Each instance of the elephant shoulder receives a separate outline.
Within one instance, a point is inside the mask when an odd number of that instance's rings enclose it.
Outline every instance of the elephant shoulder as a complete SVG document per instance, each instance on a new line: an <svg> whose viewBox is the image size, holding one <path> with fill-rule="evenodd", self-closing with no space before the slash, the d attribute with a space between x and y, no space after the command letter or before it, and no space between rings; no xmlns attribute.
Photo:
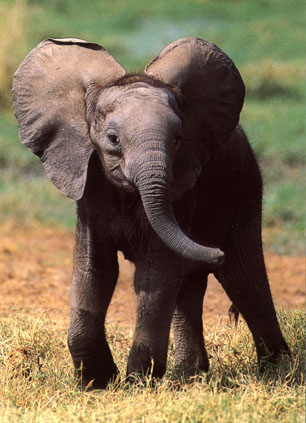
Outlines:
<svg viewBox="0 0 306 423"><path fill-rule="evenodd" d="M235 200L245 199L256 194L260 196L262 192L262 179L260 169L256 158L247 136L241 126L238 125L228 142L212 154L208 162L202 170L201 179L205 192L213 196L220 195L224 198L237 199Z"/></svg>
<svg viewBox="0 0 306 423"><path fill-rule="evenodd" d="M239 124L226 144L225 144L212 154L209 163L210 166L222 172L222 168L225 173L230 172L239 176L243 176L247 178L248 176L260 179L260 171L256 157L251 145L245 132Z"/></svg>

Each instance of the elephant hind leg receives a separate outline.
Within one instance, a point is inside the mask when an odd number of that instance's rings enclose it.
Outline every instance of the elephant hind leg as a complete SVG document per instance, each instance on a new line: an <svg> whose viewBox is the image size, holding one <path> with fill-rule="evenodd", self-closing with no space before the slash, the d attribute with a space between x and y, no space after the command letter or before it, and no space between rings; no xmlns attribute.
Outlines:
<svg viewBox="0 0 306 423"><path fill-rule="evenodd" d="M235 221L225 249L225 255L226 259L223 265L214 272L216 277L220 282L234 305L234 310L239 311L244 318L253 336L255 342L259 363L263 365L266 360L273 361L283 353L290 354L289 349L284 339L277 319L265 267L262 248L261 231L261 211L255 207L252 209L243 209Z"/></svg>
<svg viewBox="0 0 306 423"><path fill-rule="evenodd" d="M175 310L172 321L172 325L175 341L175 373L178 378L188 378L195 375L201 371L207 372L209 367L208 358L204 344L202 315L203 309L203 300L207 284L207 274L198 273L186 275L182 286L177 297Z"/></svg>

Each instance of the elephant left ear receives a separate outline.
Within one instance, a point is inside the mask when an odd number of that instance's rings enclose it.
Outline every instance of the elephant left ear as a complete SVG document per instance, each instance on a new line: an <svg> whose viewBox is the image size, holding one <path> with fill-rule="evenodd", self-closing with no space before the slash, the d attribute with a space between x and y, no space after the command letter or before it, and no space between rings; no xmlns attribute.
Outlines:
<svg viewBox="0 0 306 423"><path fill-rule="evenodd" d="M239 72L230 58L215 45L199 38L182 38L170 44L161 51L158 56L146 66L145 73L155 78L179 88L183 95L183 108L184 116L191 119L197 127L197 132L202 134L204 128L213 139L213 143L220 144L228 140L238 123L241 110L244 102L245 88Z"/></svg>
<svg viewBox="0 0 306 423"><path fill-rule="evenodd" d="M102 89L102 87L123 77L126 73L123 67L100 45L82 40L73 38L55 39L50 38L43 41L28 54L15 73L13 85L13 99L15 115L18 121L20 138L23 144L41 159L47 175L54 185L65 195L75 200L82 198L86 183L88 166L94 148L89 131L88 115L94 106L93 93Z"/></svg>

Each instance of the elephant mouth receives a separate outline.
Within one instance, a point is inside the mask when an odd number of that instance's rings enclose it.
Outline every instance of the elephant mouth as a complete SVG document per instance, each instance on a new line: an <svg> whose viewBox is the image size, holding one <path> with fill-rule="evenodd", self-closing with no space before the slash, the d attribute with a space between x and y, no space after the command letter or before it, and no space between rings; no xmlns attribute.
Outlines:
<svg viewBox="0 0 306 423"><path fill-rule="evenodd" d="M114 184L121 188L125 191L129 192L133 192L137 190L137 189L133 183L126 178L123 172L119 166L118 168L114 169L111 174L112 182L113 180Z"/></svg>
<svg viewBox="0 0 306 423"><path fill-rule="evenodd" d="M126 180L122 180L121 183L122 188L126 191L128 192L132 192L136 191L136 187L128 181Z"/></svg>

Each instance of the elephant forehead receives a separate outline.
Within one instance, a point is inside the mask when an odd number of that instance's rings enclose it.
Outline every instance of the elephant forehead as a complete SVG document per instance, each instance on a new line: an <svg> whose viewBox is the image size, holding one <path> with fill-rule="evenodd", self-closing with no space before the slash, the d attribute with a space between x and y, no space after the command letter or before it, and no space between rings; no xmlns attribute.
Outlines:
<svg viewBox="0 0 306 423"><path fill-rule="evenodd" d="M154 87L148 84L142 82L138 82L127 86L114 86L106 89L102 94L99 102L101 105L105 104L114 105L118 104L122 105L126 103L127 104L135 104L139 103L146 104L157 103L161 105L170 106L176 104L175 96L172 92L160 87Z"/></svg>

